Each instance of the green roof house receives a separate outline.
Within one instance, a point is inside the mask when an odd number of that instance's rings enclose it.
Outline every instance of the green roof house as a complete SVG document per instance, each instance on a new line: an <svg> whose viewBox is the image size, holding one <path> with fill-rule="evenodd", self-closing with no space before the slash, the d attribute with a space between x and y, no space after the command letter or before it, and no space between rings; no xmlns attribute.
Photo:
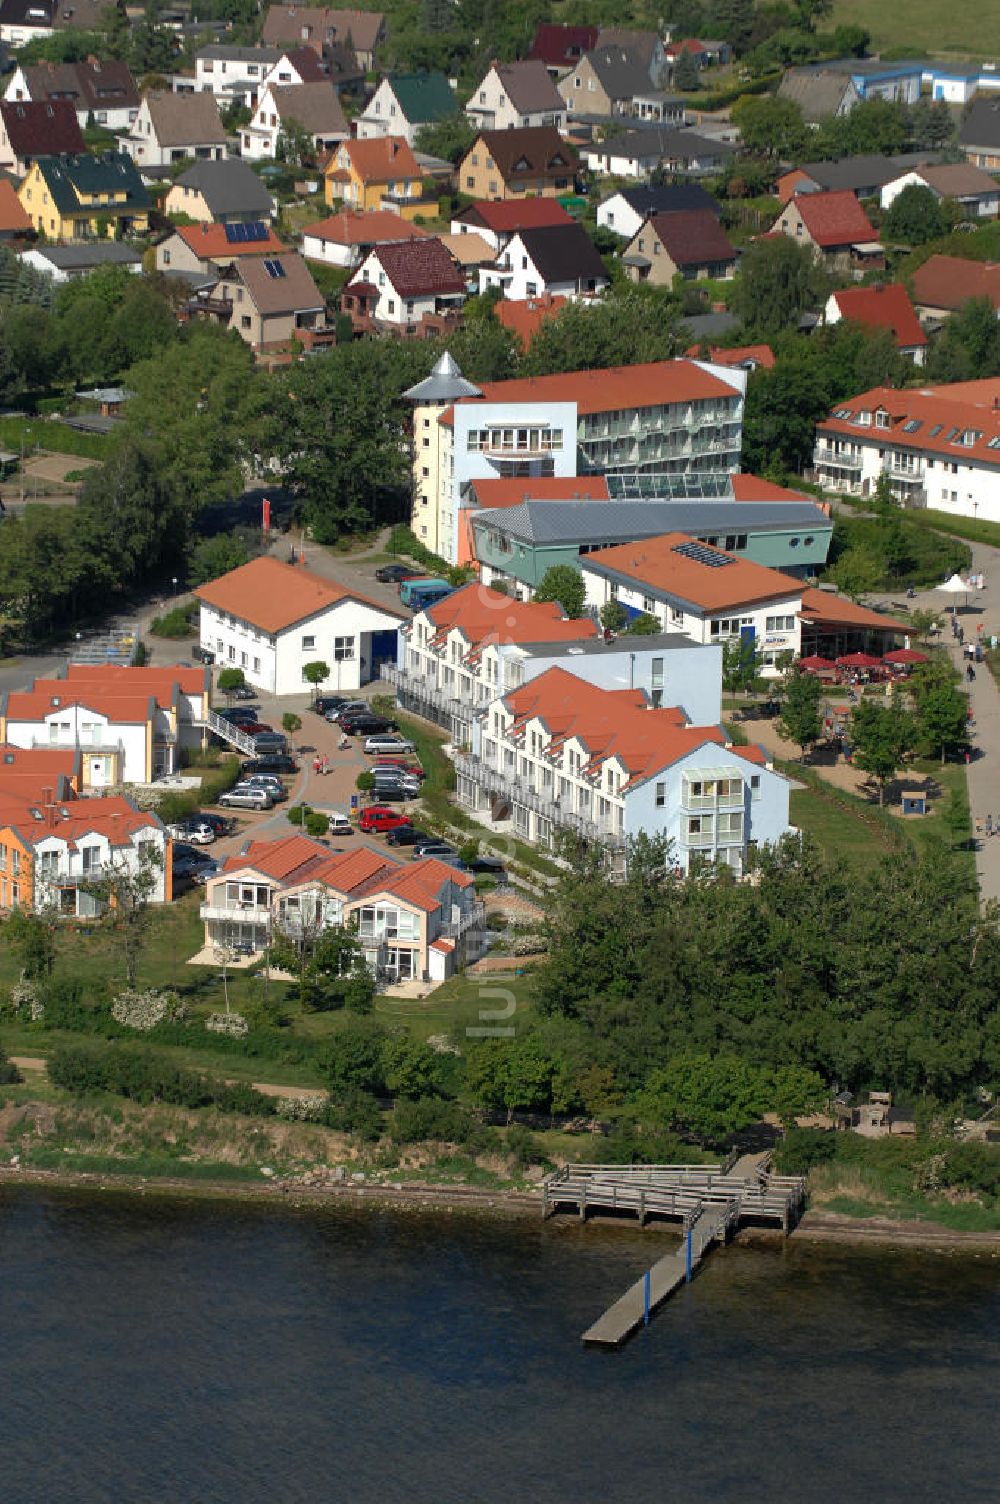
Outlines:
<svg viewBox="0 0 1000 1504"><path fill-rule="evenodd" d="M149 197L135 164L122 153L108 152L104 154L37 158L20 187L18 196L35 229L53 241L68 241L106 236L119 236L130 231L143 232L148 228Z"/></svg>
<svg viewBox="0 0 1000 1504"><path fill-rule="evenodd" d="M418 131L425 125L435 124L458 113L457 100L444 74L433 72L390 76L383 79L365 110L357 119L357 133L359 140L401 135L412 148Z"/></svg>

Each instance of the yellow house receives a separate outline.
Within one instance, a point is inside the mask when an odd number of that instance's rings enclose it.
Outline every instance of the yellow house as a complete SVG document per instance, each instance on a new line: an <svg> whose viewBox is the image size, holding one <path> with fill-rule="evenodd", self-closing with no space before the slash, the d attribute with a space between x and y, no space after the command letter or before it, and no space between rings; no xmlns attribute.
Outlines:
<svg viewBox="0 0 1000 1504"><path fill-rule="evenodd" d="M40 157L33 163L18 192L19 200L37 232L51 241L68 241L119 236L130 231L145 232L149 224L150 199L135 165L123 154L110 152L99 156Z"/></svg>
<svg viewBox="0 0 1000 1504"><path fill-rule="evenodd" d="M326 170L326 202L332 207L342 205L361 212L388 210L412 221L417 215L435 211L435 201L425 198L423 174L410 147L402 137L389 136L370 140L347 140L338 145Z"/></svg>

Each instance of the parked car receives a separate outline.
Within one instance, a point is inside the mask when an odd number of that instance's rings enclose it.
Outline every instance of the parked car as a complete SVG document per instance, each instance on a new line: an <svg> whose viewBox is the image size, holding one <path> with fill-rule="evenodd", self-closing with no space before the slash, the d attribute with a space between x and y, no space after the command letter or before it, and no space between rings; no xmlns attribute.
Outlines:
<svg viewBox="0 0 1000 1504"><path fill-rule="evenodd" d="M368 755L413 753L415 748L413 743L398 735L389 734L385 735L378 734L367 737L364 747L364 752Z"/></svg>
<svg viewBox="0 0 1000 1504"><path fill-rule="evenodd" d="M285 752L287 748L287 739L284 734L268 730L251 733L253 741L254 752Z"/></svg>
<svg viewBox="0 0 1000 1504"><path fill-rule="evenodd" d="M400 563L392 563L379 567L375 572L375 579L384 583L399 584L406 580L421 577L423 572L416 568Z"/></svg>
<svg viewBox="0 0 1000 1504"><path fill-rule="evenodd" d="M241 789L234 789L224 793L220 796L218 802L221 807L257 810L267 810L273 808L274 801L267 790L254 787L248 787Z"/></svg>
<svg viewBox="0 0 1000 1504"><path fill-rule="evenodd" d="M201 846L212 844L216 838L215 831L209 823L200 819L194 819L187 823L187 840L193 844Z"/></svg>
<svg viewBox="0 0 1000 1504"><path fill-rule="evenodd" d="M235 784L235 789L252 788L262 788L269 792L274 802L284 801L288 797L287 790L277 775L257 773Z"/></svg>
<svg viewBox="0 0 1000 1504"><path fill-rule="evenodd" d="M316 698L311 707L314 712L325 717L332 711L337 711L351 702L346 697L338 695L321 695Z"/></svg>
<svg viewBox="0 0 1000 1504"><path fill-rule="evenodd" d="M419 780L413 779L405 775L388 772L375 776L374 789L377 797L383 789L399 790L408 798L415 798L419 796L421 787Z"/></svg>
<svg viewBox="0 0 1000 1504"><path fill-rule="evenodd" d="M264 734L281 735L281 733L275 733L273 726L269 723L254 719L250 721L237 721L231 722L236 728L251 736L255 736Z"/></svg>
<svg viewBox="0 0 1000 1504"><path fill-rule="evenodd" d="M326 718L329 722L341 724L344 719L356 714L366 714L370 712L366 701L353 700L343 702L338 706L334 707L326 713Z"/></svg>
<svg viewBox="0 0 1000 1504"><path fill-rule="evenodd" d="M350 736L361 735L368 737L396 730L395 723L384 718L368 713L358 713L346 719L342 718L339 723L343 731Z"/></svg>
<svg viewBox="0 0 1000 1504"><path fill-rule="evenodd" d="M378 755L370 770L374 772L390 770L403 772L422 781L426 776L426 772L418 761L410 756L384 755Z"/></svg>
<svg viewBox="0 0 1000 1504"><path fill-rule="evenodd" d="M409 817L401 814L384 804L376 804L368 807L362 812L359 823L361 830L368 832L384 833L409 823Z"/></svg>
<svg viewBox="0 0 1000 1504"><path fill-rule="evenodd" d="M221 864L213 859L206 863L197 867L192 874L193 881L199 885L205 885L211 878L216 877L221 870Z"/></svg>
<svg viewBox="0 0 1000 1504"><path fill-rule="evenodd" d="M239 706L227 707L215 712L220 718L236 725L258 724L259 706Z"/></svg>
<svg viewBox="0 0 1000 1504"><path fill-rule="evenodd" d="M172 869L174 877L191 877L196 872L216 865L213 858L206 853L185 842L175 842L172 854Z"/></svg>
<svg viewBox="0 0 1000 1504"><path fill-rule="evenodd" d="M213 652L203 647L199 644L192 645L191 654L193 660L206 665L214 664L215 660L215 656Z"/></svg>
<svg viewBox="0 0 1000 1504"><path fill-rule="evenodd" d="M387 833L387 843L395 847L415 846L430 839L428 834L410 825L400 825Z"/></svg>
<svg viewBox="0 0 1000 1504"><path fill-rule="evenodd" d="M507 874L503 859L495 856L486 855L477 857L467 864L468 870L474 874L493 877L500 882L506 882Z"/></svg>
<svg viewBox="0 0 1000 1504"><path fill-rule="evenodd" d="M298 765L294 757L286 752L282 753L266 753L258 757L244 761L241 770L244 775L252 775L256 773L272 773L282 775L292 775L298 771Z"/></svg>
<svg viewBox="0 0 1000 1504"><path fill-rule="evenodd" d="M397 784L376 785L371 796L375 802L394 803L403 803L411 801L415 796L414 792Z"/></svg>
<svg viewBox="0 0 1000 1504"><path fill-rule="evenodd" d="M254 687L248 684L244 684L238 686L231 691L233 698L240 701L251 701L257 699L257 692Z"/></svg>
<svg viewBox="0 0 1000 1504"><path fill-rule="evenodd" d="M331 811L319 811L328 815L328 826L330 834L336 836L348 836L354 834L354 828L348 816L340 811L333 810Z"/></svg>
<svg viewBox="0 0 1000 1504"><path fill-rule="evenodd" d="M201 821L209 825L213 830L217 839L232 833L235 823L232 819L213 812L200 811L190 819Z"/></svg>
<svg viewBox="0 0 1000 1504"><path fill-rule="evenodd" d="M413 854L415 859L426 857L458 856L457 849L452 845L439 839L431 838L415 845Z"/></svg>

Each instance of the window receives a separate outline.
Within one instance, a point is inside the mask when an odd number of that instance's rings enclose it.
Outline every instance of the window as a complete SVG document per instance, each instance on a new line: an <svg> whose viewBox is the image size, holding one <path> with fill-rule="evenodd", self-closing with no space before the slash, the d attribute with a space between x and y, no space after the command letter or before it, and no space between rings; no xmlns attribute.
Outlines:
<svg viewBox="0 0 1000 1504"><path fill-rule="evenodd" d="M315 649L315 635L304 635L302 638L302 651L310 651Z"/></svg>
<svg viewBox="0 0 1000 1504"><path fill-rule="evenodd" d="M657 808L661 808L665 806L666 802L666 786L665 782L657 782L655 786L655 804Z"/></svg>
<svg viewBox="0 0 1000 1504"><path fill-rule="evenodd" d="M261 665L261 661L259 657L253 657L253 672L258 673L260 672Z"/></svg>
<svg viewBox="0 0 1000 1504"><path fill-rule="evenodd" d="M795 620L794 615L775 615L766 617L764 629L768 632L789 632L794 630Z"/></svg>
<svg viewBox="0 0 1000 1504"><path fill-rule="evenodd" d="M643 611L648 614L652 615L655 611L655 602L653 598L649 596L643 596Z"/></svg>
<svg viewBox="0 0 1000 1504"><path fill-rule="evenodd" d="M337 662L353 660L355 653L355 636L337 636L334 640L334 657Z"/></svg>

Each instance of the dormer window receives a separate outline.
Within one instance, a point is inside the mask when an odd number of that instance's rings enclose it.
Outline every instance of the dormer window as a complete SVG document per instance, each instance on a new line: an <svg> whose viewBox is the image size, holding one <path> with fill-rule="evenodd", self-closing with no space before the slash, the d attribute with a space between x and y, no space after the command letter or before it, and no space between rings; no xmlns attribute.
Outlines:
<svg viewBox="0 0 1000 1504"><path fill-rule="evenodd" d="M857 415L857 422L859 426L872 426L872 415L870 411L866 410L861 410Z"/></svg>
<svg viewBox="0 0 1000 1504"><path fill-rule="evenodd" d="M886 410L881 408L876 411L875 418L875 426L881 429L888 429L891 425L890 416Z"/></svg>

